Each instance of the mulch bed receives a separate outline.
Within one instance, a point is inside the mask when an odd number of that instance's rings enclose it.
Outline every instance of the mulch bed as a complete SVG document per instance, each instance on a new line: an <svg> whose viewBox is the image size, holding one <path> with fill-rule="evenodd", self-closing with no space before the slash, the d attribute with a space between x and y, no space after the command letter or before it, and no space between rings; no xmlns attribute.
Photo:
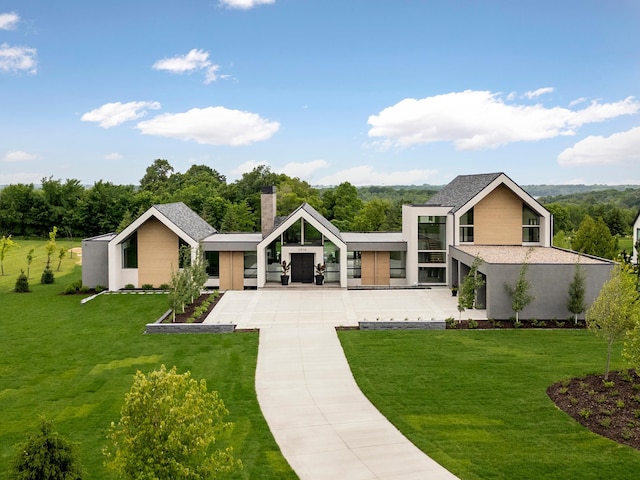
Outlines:
<svg viewBox="0 0 640 480"><path fill-rule="evenodd" d="M554 384L547 389L547 394L559 408L591 431L615 441L640 450L640 377L633 368L616 372L611 372L606 383L603 375L590 375L580 378L575 378Z"/></svg>
<svg viewBox="0 0 640 480"><path fill-rule="evenodd" d="M187 306L184 313L180 314L176 314L175 321L172 323L187 323L189 319L193 313L212 293L204 293L194 301L191 305ZM191 323L202 323L204 320L213 309L223 296L225 292L221 292L218 296L209 306L206 312L200 317Z"/></svg>
<svg viewBox="0 0 640 480"><path fill-rule="evenodd" d="M446 329L512 329L516 328L523 329L582 329L586 328L584 320L579 320L577 324L572 320L521 320L518 327L514 326L514 321L510 320L480 320L472 321L466 320L458 321L457 319L451 324L447 323Z"/></svg>

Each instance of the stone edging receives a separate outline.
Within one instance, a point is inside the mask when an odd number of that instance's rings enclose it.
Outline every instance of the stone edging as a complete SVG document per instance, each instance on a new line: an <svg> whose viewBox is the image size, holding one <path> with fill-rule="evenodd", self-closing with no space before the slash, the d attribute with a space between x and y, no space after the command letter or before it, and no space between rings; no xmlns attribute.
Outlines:
<svg viewBox="0 0 640 480"><path fill-rule="evenodd" d="M360 330L446 330L446 321L437 321L433 320L429 321L409 321L400 320L396 321L358 321Z"/></svg>
<svg viewBox="0 0 640 480"><path fill-rule="evenodd" d="M162 323L171 313L172 309L169 309L157 320L154 323L146 324L145 334L182 334L187 333L191 334L202 333L232 333L235 331L236 325L232 324L214 324L192 323Z"/></svg>

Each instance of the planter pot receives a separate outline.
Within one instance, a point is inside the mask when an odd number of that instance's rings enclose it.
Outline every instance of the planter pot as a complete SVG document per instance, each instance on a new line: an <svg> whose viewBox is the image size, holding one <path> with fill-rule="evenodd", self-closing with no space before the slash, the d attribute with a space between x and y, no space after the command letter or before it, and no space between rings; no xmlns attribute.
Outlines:
<svg viewBox="0 0 640 480"><path fill-rule="evenodd" d="M289 281L289 275L281 275L281 284L284 286L288 285Z"/></svg>
<svg viewBox="0 0 640 480"><path fill-rule="evenodd" d="M322 275L316 275L315 277L315 281L316 285L323 285L324 281L324 276Z"/></svg>
<svg viewBox="0 0 640 480"><path fill-rule="evenodd" d="M452 290L452 296L456 297L458 292L456 291L458 290Z"/></svg>

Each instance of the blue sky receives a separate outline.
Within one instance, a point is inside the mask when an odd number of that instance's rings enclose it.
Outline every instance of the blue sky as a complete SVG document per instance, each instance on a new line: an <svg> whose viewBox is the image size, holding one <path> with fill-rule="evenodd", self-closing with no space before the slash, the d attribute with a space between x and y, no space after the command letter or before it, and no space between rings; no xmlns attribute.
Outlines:
<svg viewBox="0 0 640 480"><path fill-rule="evenodd" d="M177 171L185 172L192 164L208 164L232 181L259 164L315 184L444 184L458 174L503 171L520 184L599 183L640 183L640 2L634 0L476 1L378 0L148 0L97 2L69 0L4 0L0 5L0 184L39 182L42 177L76 178L89 185L98 180L135 185L155 158L166 158Z"/></svg>

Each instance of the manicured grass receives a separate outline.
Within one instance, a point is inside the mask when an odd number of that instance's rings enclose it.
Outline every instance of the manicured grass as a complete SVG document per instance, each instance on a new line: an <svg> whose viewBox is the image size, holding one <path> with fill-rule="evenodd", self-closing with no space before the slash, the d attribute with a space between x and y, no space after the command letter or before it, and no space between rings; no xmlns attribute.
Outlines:
<svg viewBox="0 0 640 480"><path fill-rule="evenodd" d="M205 378L209 389L218 391L230 412L229 420L235 423L235 429L229 442L246 468L232 478L253 479L287 479L296 477L282 456L261 414L255 394L254 379L258 342L257 333L217 335L144 335L144 325L160 316L167 308L167 297L161 294L102 295L84 305L80 304L80 296L60 296L66 285L80 278L80 268L69 259L68 268L57 274L54 285L41 285L32 269L32 293L20 294L11 292L15 279L11 265L11 282L0 278L0 413L0 477L4 477L8 462L15 452L13 446L34 430L42 413L55 422L56 429L70 440L79 444L79 453L89 479L115 478L103 468L101 450L106 444L106 431L111 421L117 421L125 393L129 390L136 370L148 372L164 364L169 368L175 365L179 372L190 370L196 379ZM23 257L27 254L24 247L11 252Z"/></svg>
<svg viewBox="0 0 640 480"><path fill-rule="evenodd" d="M624 251L628 254L634 253L633 252L633 239L630 235L629 237L625 236L626 237L619 237L618 240L618 250L620 253Z"/></svg>
<svg viewBox="0 0 640 480"><path fill-rule="evenodd" d="M422 450L464 480L496 478L513 479L628 479L640 470L640 452L591 433L557 408L545 393L547 386L559 380L604 370L605 344L588 331L530 330L447 331L438 332L366 332L342 331L339 335L355 377L362 390L387 418ZM622 368L618 349L614 368Z"/></svg>

